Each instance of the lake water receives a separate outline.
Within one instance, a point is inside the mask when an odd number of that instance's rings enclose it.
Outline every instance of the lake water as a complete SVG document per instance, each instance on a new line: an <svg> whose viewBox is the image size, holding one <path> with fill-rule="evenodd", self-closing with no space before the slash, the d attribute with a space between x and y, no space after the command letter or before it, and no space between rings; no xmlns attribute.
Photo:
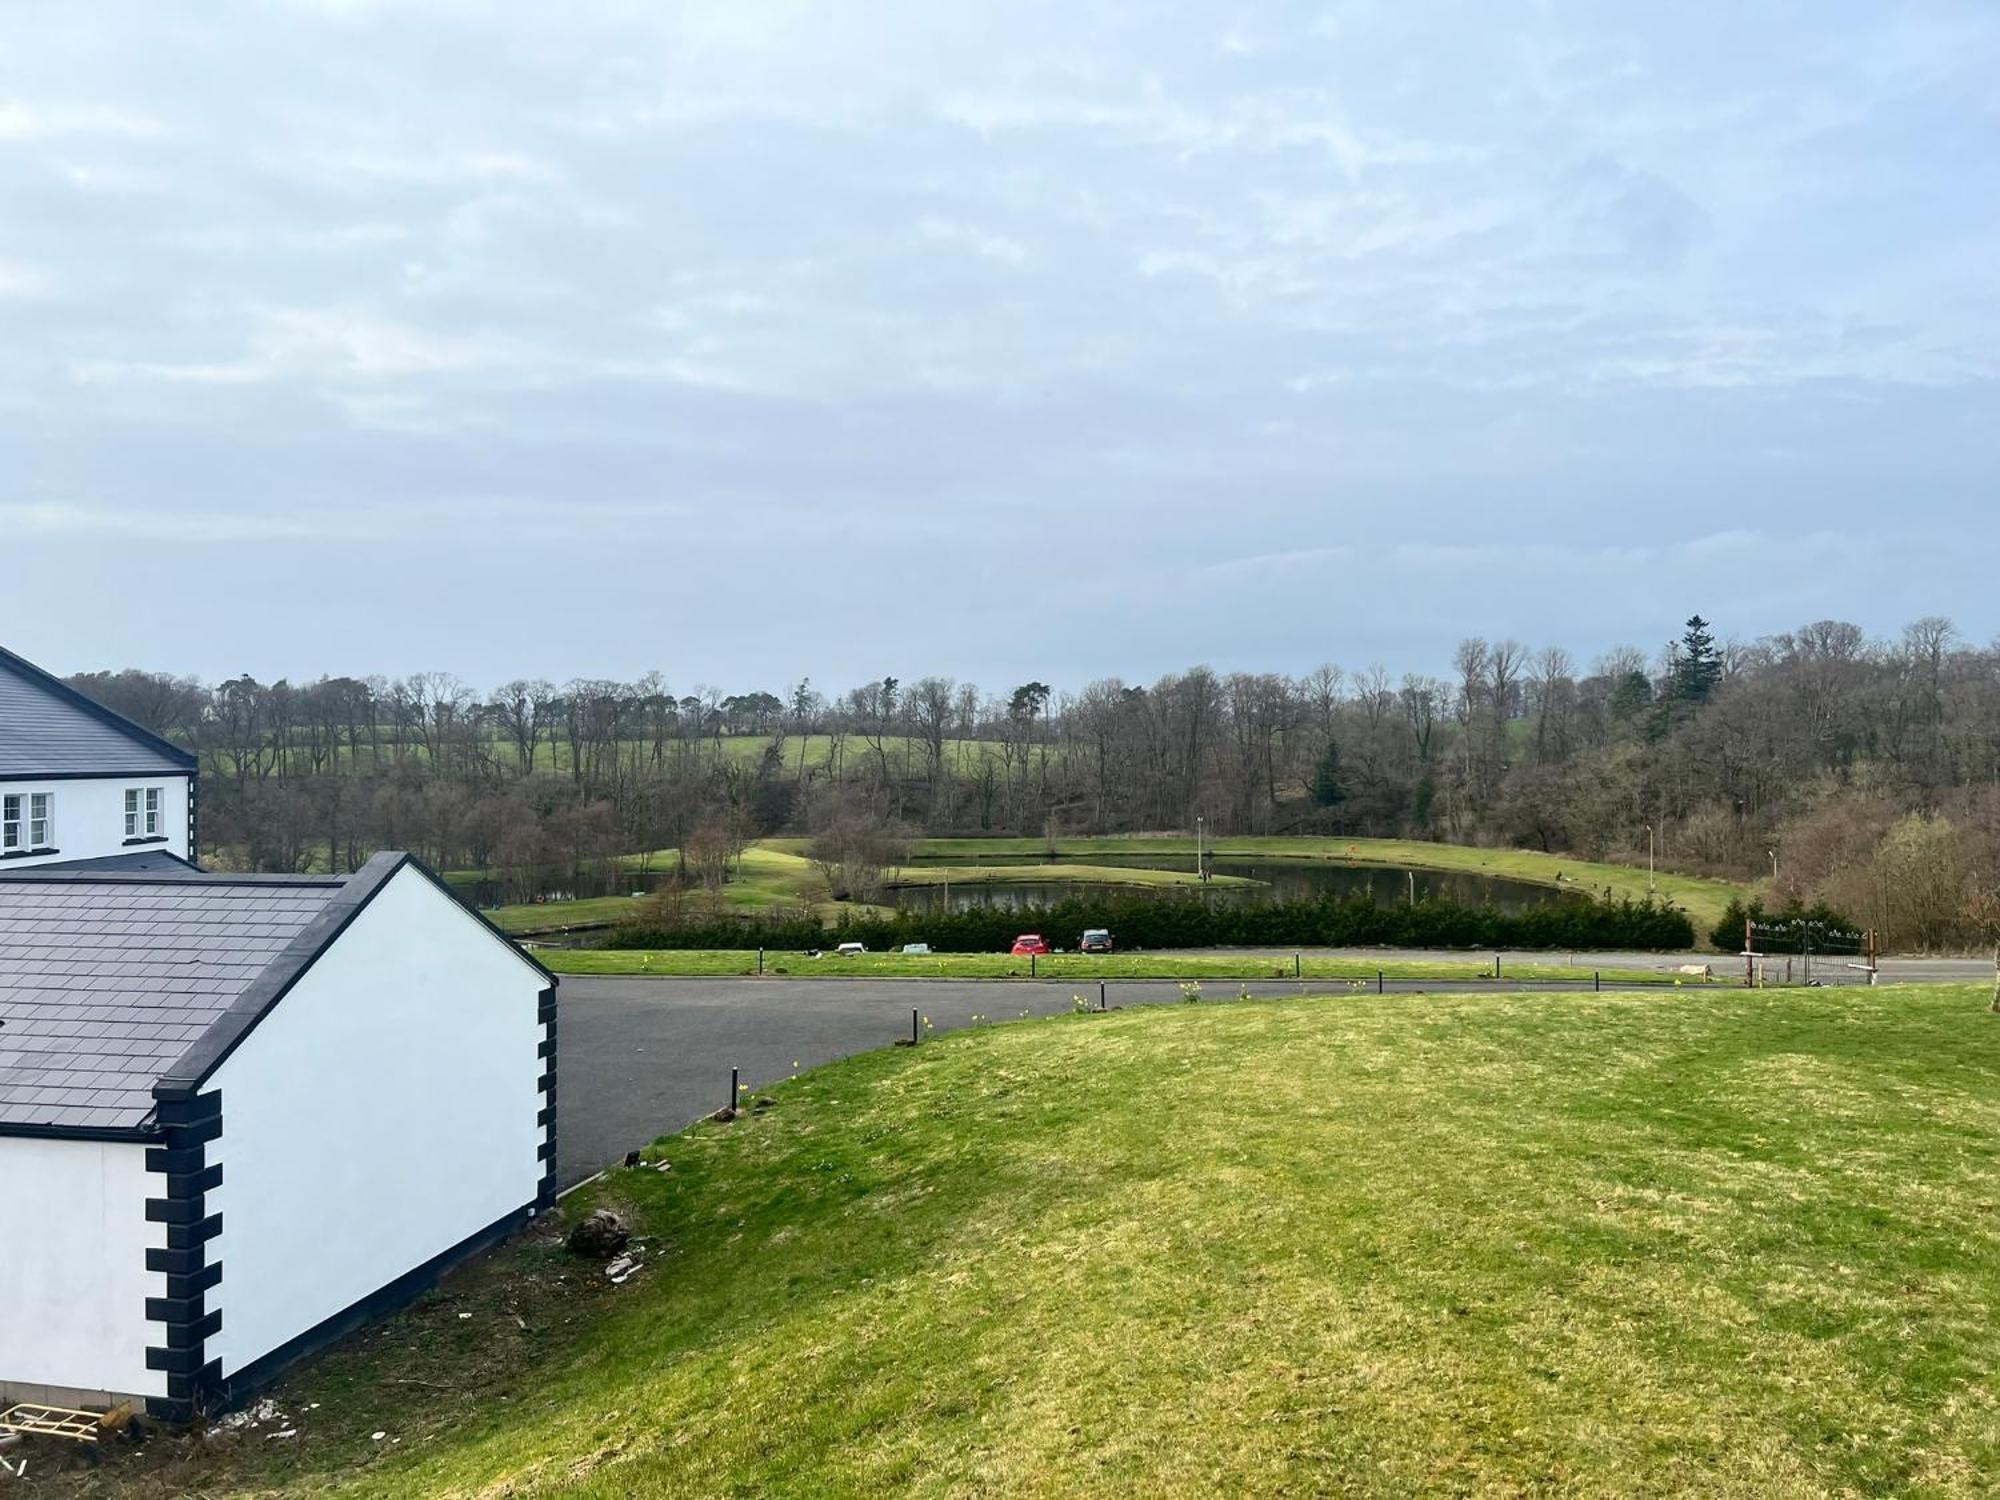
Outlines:
<svg viewBox="0 0 2000 1500"><path fill-rule="evenodd" d="M1489 905L1507 913L1565 898L1563 892L1526 882L1472 874L1349 864L1319 860L1225 857L1205 861L1210 874L1246 877L1263 883L1252 886L1119 887L1056 880L1012 883L959 883L897 887L890 893L899 908L918 911L994 906L1013 908L1048 905L1062 900L1133 896L1251 902L1373 898L1383 904L1410 900L1413 884L1416 900L1436 899L1467 905ZM1051 861L1042 856L1007 859L984 858L968 862L988 865L1070 863L1194 872L1194 856L1090 856ZM914 860L917 867L949 869L956 860Z"/></svg>

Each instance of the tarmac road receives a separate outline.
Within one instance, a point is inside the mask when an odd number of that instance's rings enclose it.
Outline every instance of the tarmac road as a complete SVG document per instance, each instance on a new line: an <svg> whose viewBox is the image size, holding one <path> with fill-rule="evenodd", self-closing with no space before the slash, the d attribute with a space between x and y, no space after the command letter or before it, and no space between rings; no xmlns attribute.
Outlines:
<svg viewBox="0 0 2000 1500"><path fill-rule="evenodd" d="M1096 982L860 979L602 978L571 976L559 989L558 1172L567 1188L632 1151L728 1104L730 1068L741 1068L743 1083L758 1088L812 1067L908 1037L913 1007L939 1031L964 1028L975 1013L997 1021L1068 1012L1077 993L1096 1004ZM1887 960L1884 982L1990 980L1991 963L1948 960ZM1181 1001L1179 982L1119 980L1107 987L1112 1006ZM1548 990L1569 986L1468 981L1390 982L1397 992ZM1263 996L1338 993L1345 981L1249 981L1250 994ZM1617 968L1671 966L1679 960L1652 955L1578 955L1579 963L1604 969L1608 987ZM1235 981L1207 980L1203 987L1209 1002L1233 999L1244 987ZM1436 956L1477 965L1466 953L1423 955L1400 952L1397 958ZM1566 959L1567 955L1520 955L1522 962ZM1705 961L1727 975L1729 961L1710 955Z"/></svg>

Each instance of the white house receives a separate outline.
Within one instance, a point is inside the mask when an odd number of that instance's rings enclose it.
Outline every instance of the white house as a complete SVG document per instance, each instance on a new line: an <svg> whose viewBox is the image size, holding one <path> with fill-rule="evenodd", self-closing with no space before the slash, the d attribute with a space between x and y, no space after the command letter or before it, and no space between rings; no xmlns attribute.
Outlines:
<svg viewBox="0 0 2000 1500"><path fill-rule="evenodd" d="M19 657L0 648L0 870L118 858L136 866L195 860L196 763L195 756L102 706Z"/></svg>
<svg viewBox="0 0 2000 1500"><path fill-rule="evenodd" d="M171 1420L236 1403L294 1360L426 1289L442 1271L554 1202L556 981L407 854L379 854L351 877L248 876L201 872L172 861L155 870L34 868L0 873L0 1397L82 1407L132 1400ZM65 813L53 839L66 856L77 847Z"/></svg>

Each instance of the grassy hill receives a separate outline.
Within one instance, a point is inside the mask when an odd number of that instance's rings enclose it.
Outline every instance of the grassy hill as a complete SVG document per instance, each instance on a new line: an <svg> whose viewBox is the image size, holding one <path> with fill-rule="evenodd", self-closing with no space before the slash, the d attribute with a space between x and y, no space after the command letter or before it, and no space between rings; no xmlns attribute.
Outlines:
<svg viewBox="0 0 2000 1500"><path fill-rule="evenodd" d="M2000 1354L1999 1022L1969 988L1800 993L1320 999L1148 1009L988 1028L838 1063L776 1089L770 1111L696 1129L653 1150L672 1170L624 1170L580 1196L636 1215L646 1267L615 1288L541 1238L519 1242L405 1318L346 1347L276 1393L298 1436L195 1448L161 1442L73 1482L89 1495L687 1496L1563 1493L1734 1496L1984 1492L2000 1460L2000 1412L1989 1383Z"/></svg>

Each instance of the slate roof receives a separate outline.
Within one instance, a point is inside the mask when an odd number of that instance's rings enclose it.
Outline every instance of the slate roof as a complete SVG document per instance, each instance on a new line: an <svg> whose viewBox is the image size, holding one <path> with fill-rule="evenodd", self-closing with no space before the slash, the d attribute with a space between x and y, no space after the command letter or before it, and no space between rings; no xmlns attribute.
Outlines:
<svg viewBox="0 0 2000 1500"><path fill-rule="evenodd" d="M75 872L91 872L109 874L181 873L197 870L198 866L163 848L132 851L128 853L72 860L46 862L30 868L37 874Z"/></svg>
<svg viewBox="0 0 2000 1500"><path fill-rule="evenodd" d="M194 769L194 756L88 698L22 658L0 648L0 778L91 775L186 774Z"/></svg>
<svg viewBox="0 0 2000 1500"><path fill-rule="evenodd" d="M317 954L308 930L336 914L329 908L357 906L354 888L366 877L377 887L389 874L372 862L361 875L340 879L211 875L188 870L150 875L25 871L0 877L0 1130L131 1131L143 1125L154 1109L154 1086L258 984L287 963L301 971Z"/></svg>

